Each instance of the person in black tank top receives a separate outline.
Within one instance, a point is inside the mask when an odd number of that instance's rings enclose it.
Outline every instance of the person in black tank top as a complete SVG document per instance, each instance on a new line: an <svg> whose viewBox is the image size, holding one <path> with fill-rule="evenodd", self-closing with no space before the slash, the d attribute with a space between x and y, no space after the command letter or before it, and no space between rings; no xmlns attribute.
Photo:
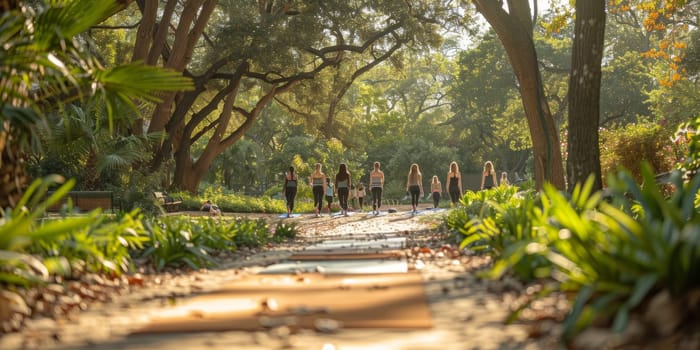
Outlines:
<svg viewBox="0 0 700 350"><path fill-rule="evenodd" d="M450 196L451 202L451 206L455 206L461 198L462 193L462 184L461 173L457 163L453 161L450 165L450 168L447 175L448 183L448 192Z"/></svg>
<svg viewBox="0 0 700 350"><path fill-rule="evenodd" d="M482 173L481 190L490 189L499 185L497 180L496 173L493 163L490 161L485 161L484 168Z"/></svg>
<svg viewBox="0 0 700 350"><path fill-rule="evenodd" d="M287 217L291 217L292 211L293 213L295 197L297 193L297 178L294 167L290 166L287 175L286 173L284 186L285 190L285 196L287 204Z"/></svg>
<svg viewBox="0 0 700 350"><path fill-rule="evenodd" d="M345 163L341 163L337 174L335 178L335 184L336 190L338 194L341 210L341 214L347 216L348 202L349 191L351 186L351 181L350 174L347 169L347 165Z"/></svg>

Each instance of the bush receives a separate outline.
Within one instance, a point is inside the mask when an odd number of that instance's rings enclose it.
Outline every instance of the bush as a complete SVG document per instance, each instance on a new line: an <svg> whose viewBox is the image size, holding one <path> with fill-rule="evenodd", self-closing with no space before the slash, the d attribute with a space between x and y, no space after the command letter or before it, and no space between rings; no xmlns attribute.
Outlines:
<svg viewBox="0 0 700 350"><path fill-rule="evenodd" d="M622 172L609 178L606 196L601 192L592 192L592 178L585 184L577 184L570 195L559 192L547 183L540 197L525 198L519 206L491 205L494 210L488 217L475 217L459 231L465 233L464 246L480 239L484 241L495 261L490 273L491 277L499 277L510 270L520 277L549 277L556 282L556 289L575 296L572 309L565 321L564 337L571 337L593 323L608 324L617 332L626 327L631 312L643 312L652 298L665 292L682 305L691 305L692 295L700 286L700 176L687 183L683 183L681 171L672 173L671 181L676 191L666 199L661 185L656 184L650 165L643 165L641 170L643 185L638 185L630 173ZM684 310L683 320L698 312L696 303L695 309Z"/></svg>
<svg viewBox="0 0 700 350"><path fill-rule="evenodd" d="M643 161L648 162L657 173L668 172L674 168L678 160L670 140L671 134L668 130L655 123L645 122L646 123L629 124L623 127L614 127L600 132L600 153L601 169L604 183L608 174L613 174L624 168L631 173L634 179L640 182L642 178L640 165Z"/></svg>

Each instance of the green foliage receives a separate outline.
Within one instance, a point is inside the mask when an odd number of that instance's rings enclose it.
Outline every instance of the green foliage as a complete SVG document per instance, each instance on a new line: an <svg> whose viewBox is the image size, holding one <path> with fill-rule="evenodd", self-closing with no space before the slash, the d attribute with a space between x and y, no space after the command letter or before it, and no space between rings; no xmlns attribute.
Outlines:
<svg viewBox="0 0 700 350"><path fill-rule="evenodd" d="M639 187L630 173L623 172L609 181L610 200L602 201L601 193L590 193L590 181L583 186L577 186L569 201L551 187L546 188L544 200L550 201L552 224L546 227L549 238L549 248L544 251L547 257L557 268L562 290L577 292L574 307L565 324L565 335L572 335L600 317L614 316L613 329L619 332L625 328L630 312L656 293L663 290L669 291L675 297L681 297L700 285L700 238L697 234L700 229L700 208L696 205L700 179L696 179L691 183L684 185L679 172L674 173L671 180L676 189L670 198L664 198L662 189L654 180L654 175L649 166L642 166L644 184Z"/></svg>
<svg viewBox="0 0 700 350"><path fill-rule="evenodd" d="M691 178L697 175L698 169L700 169L700 115L693 120L693 121L681 124L673 139L674 143L683 155L682 161L676 167L685 173L686 178Z"/></svg>
<svg viewBox="0 0 700 350"><path fill-rule="evenodd" d="M520 248L537 237L537 233L535 229L538 225L533 219L537 213L534 199L534 192L519 192L517 186L501 186L478 192L467 191L461 201L462 206L452 210L446 219L448 227L460 233L463 237L460 247L468 247L473 250L485 252L494 257L494 268L487 274L492 277L499 277L507 271L512 271L520 278L524 280L530 280L542 275L542 269L548 265L541 257L524 255Z"/></svg>
<svg viewBox="0 0 700 350"><path fill-rule="evenodd" d="M210 200L213 203L217 204L223 212L258 213L281 213L286 212L285 200L273 199L267 196L263 196L257 197L233 193L229 191L225 191L220 187L217 188L211 187L203 191L202 195L192 195L186 192L171 193L170 195L183 201L182 209L197 211L206 200Z"/></svg>
<svg viewBox="0 0 700 350"><path fill-rule="evenodd" d="M54 176L49 178L35 180L26 190L18 205L13 209L6 208L0 221L0 262L2 262L0 269L0 282L24 285L43 282L48 278L50 272L42 259L31 254L29 248L37 242L49 240L60 240L64 233L77 231L89 226L96 216L98 212L93 212L83 217L78 217L52 222L41 223L39 219L45 212L48 207L58 202L72 187L75 182L69 181L56 190L53 194L47 197L48 188L54 184L63 181L62 177Z"/></svg>
<svg viewBox="0 0 700 350"><path fill-rule="evenodd" d="M671 133L656 123L644 122L643 123L629 124L623 127L616 127L601 130L600 135L601 171L605 180L607 174L618 172L622 168L628 169L635 179L641 181L641 172L640 163L645 160L659 173L666 172L674 168L677 158L670 141Z"/></svg>
<svg viewBox="0 0 700 350"><path fill-rule="evenodd" d="M272 238L273 241L278 243L286 241L295 239L297 235L298 231L295 223L290 223L278 222L275 228Z"/></svg>
<svg viewBox="0 0 700 350"><path fill-rule="evenodd" d="M144 223L149 239L140 257L149 260L158 272L166 267L178 267L186 265L193 269L197 269L203 266L209 266L215 263L209 255L210 248L206 244L212 242L211 233L207 231L202 231L200 226L196 225L197 221L184 217L166 217L148 220Z"/></svg>
<svg viewBox="0 0 700 350"><path fill-rule="evenodd" d="M0 258L4 266L0 271L0 282L25 285L45 281L50 275L57 274L68 276L83 272L106 272L117 275L128 270L131 266L130 252L141 247L145 240L140 216L137 211L113 218L101 214L99 209L82 216L50 218L43 217L47 208L61 200L73 186L74 181L68 181L48 196L48 187L63 180L56 176L35 181L29 186L17 207L11 210L7 209L0 223Z"/></svg>
<svg viewBox="0 0 700 350"><path fill-rule="evenodd" d="M260 247L268 243L269 239L269 229L267 224L264 219L250 220L252 219L243 219L235 223L230 229L233 235L233 241L237 247L252 247L250 248Z"/></svg>
<svg viewBox="0 0 700 350"><path fill-rule="evenodd" d="M489 204L489 216L474 216L460 227L451 226L464 235L463 247L479 241L494 260L493 268L486 275L496 278L509 271L524 279L549 276L558 283L555 288L575 296L573 307L565 321L564 336L569 337L579 332L593 322L609 321L612 328L618 332L625 328L631 312L641 307L657 293L667 291L675 298L684 298L700 286L700 235L700 178L696 177L689 183L684 183L680 172L674 172L670 180L676 190L668 198L664 197L663 187L655 182L654 175L648 164L641 167L643 185L638 185L632 175L624 171L608 179L609 187L605 193L592 191L593 177L584 184L577 184L570 195L559 192L548 184L539 197L527 197L515 206L498 203Z"/></svg>

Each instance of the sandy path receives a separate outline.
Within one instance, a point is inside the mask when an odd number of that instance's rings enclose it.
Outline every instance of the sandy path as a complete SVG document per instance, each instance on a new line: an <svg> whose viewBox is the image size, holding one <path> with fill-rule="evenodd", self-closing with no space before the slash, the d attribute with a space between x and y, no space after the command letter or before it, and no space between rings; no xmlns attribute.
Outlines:
<svg viewBox="0 0 700 350"><path fill-rule="evenodd" d="M512 307L526 288L512 281L491 282L477 279L474 272L488 263L486 258L460 253L454 245L445 245L445 234L440 231L441 213L411 216L401 212L377 217L368 217L365 212L338 218L303 216L281 222L297 224L299 236L296 241L260 250L243 250L221 257L221 269L184 272L177 271L144 278L144 286L117 293L109 302L92 304L89 308L66 319L39 318L30 321L20 333L7 334L0 339L0 349L22 349L26 348L55 349L324 349L549 349L561 347L555 341L556 327L555 321L535 324L522 323L507 325L503 323ZM410 267L420 269L425 283L426 294L435 327L428 330L344 329L329 333L320 333L310 330L291 331L282 327L268 331L250 332L231 331L212 333L195 333L128 336L129 331L145 324L153 313L197 293L214 290L220 285L257 272L270 264L281 260L311 244L328 239L377 236L398 235L408 238L408 246L404 252ZM275 215L258 215L247 216L264 218L273 224L281 220ZM542 305L541 309L559 308L555 299L548 305Z"/></svg>

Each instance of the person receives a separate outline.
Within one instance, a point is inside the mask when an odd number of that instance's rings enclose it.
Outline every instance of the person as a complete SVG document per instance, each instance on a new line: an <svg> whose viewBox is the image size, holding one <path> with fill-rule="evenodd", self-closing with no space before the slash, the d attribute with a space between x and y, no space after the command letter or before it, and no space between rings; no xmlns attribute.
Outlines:
<svg viewBox="0 0 700 350"><path fill-rule="evenodd" d="M423 194L422 177L419 167L415 162L410 167L410 169L406 185L406 190L410 193L411 199L412 211L414 214L417 213L417 207L419 199Z"/></svg>
<svg viewBox="0 0 700 350"><path fill-rule="evenodd" d="M366 196L366 192L363 183L360 183L357 190L357 196L359 204L359 210L362 211L363 211L364 198Z"/></svg>
<svg viewBox="0 0 700 350"><path fill-rule="evenodd" d="M341 208L341 215L347 216L349 190L351 185L351 179L350 174L347 169L347 165L344 163L340 163L339 170L335 178L335 185L337 194L339 199L339 203Z"/></svg>
<svg viewBox="0 0 700 350"><path fill-rule="evenodd" d="M293 166L289 166L289 172L285 176L285 181L284 185L285 191L285 196L287 204L287 217L291 217L294 207L294 203L297 192L297 175L295 174L295 170Z"/></svg>
<svg viewBox="0 0 700 350"><path fill-rule="evenodd" d="M354 184L352 184L350 188L349 197L350 202L350 206L353 210L356 208L357 196L357 190Z"/></svg>
<svg viewBox="0 0 700 350"><path fill-rule="evenodd" d="M505 171L501 173L500 184L502 185L509 186L510 184L508 179L508 175Z"/></svg>
<svg viewBox="0 0 700 350"><path fill-rule="evenodd" d="M447 175L448 183L448 191L451 201L451 206L455 206L459 201L463 192L462 189L462 184L461 173L459 170L458 164L454 161L450 163L450 167Z"/></svg>
<svg viewBox="0 0 700 350"><path fill-rule="evenodd" d="M217 216L221 215L221 211L219 207L215 204L213 204L210 200L206 200L202 205L200 208L200 211L205 211L209 212L211 216Z"/></svg>
<svg viewBox="0 0 700 350"><path fill-rule="evenodd" d="M314 199L314 207L315 217L319 217L323 206L323 197L326 190L326 175L322 171L322 166L320 163L316 163L314 172L310 175L310 186L312 186L312 191Z"/></svg>
<svg viewBox="0 0 700 350"><path fill-rule="evenodd" d="M373 214L378 215L381 207L381 203L384 181L384 172L380 169L381 165L379 161L375 161L373 165L373 169L370 173L370 180L369 185L372 196L372 200Z"/></svg>
<svg viewBox="0 0 700 350"><path fill-rule="evenodd" d="M442 190L441 182L439 180L438 176L434 175L432 179L431 186L432 197L434 205L434 209L437 209L439 205L440 197Z"/></svg>
<svg viewBox="0 0 700 350"><path fill-rule="evenodd" d="M492 161L486 161L482 173L481 190L488 189L498 186L496 174Z"/></svg>
<svg viewBox="0 0 700 350"><path fill-rule="evenodd" d="M334 187L332 183L330 182L330 178L326 178L326 184L325 197L327 204L329 215L330 216L332 216L332 211L331 206L333 201L334 193Z"/></svg>

